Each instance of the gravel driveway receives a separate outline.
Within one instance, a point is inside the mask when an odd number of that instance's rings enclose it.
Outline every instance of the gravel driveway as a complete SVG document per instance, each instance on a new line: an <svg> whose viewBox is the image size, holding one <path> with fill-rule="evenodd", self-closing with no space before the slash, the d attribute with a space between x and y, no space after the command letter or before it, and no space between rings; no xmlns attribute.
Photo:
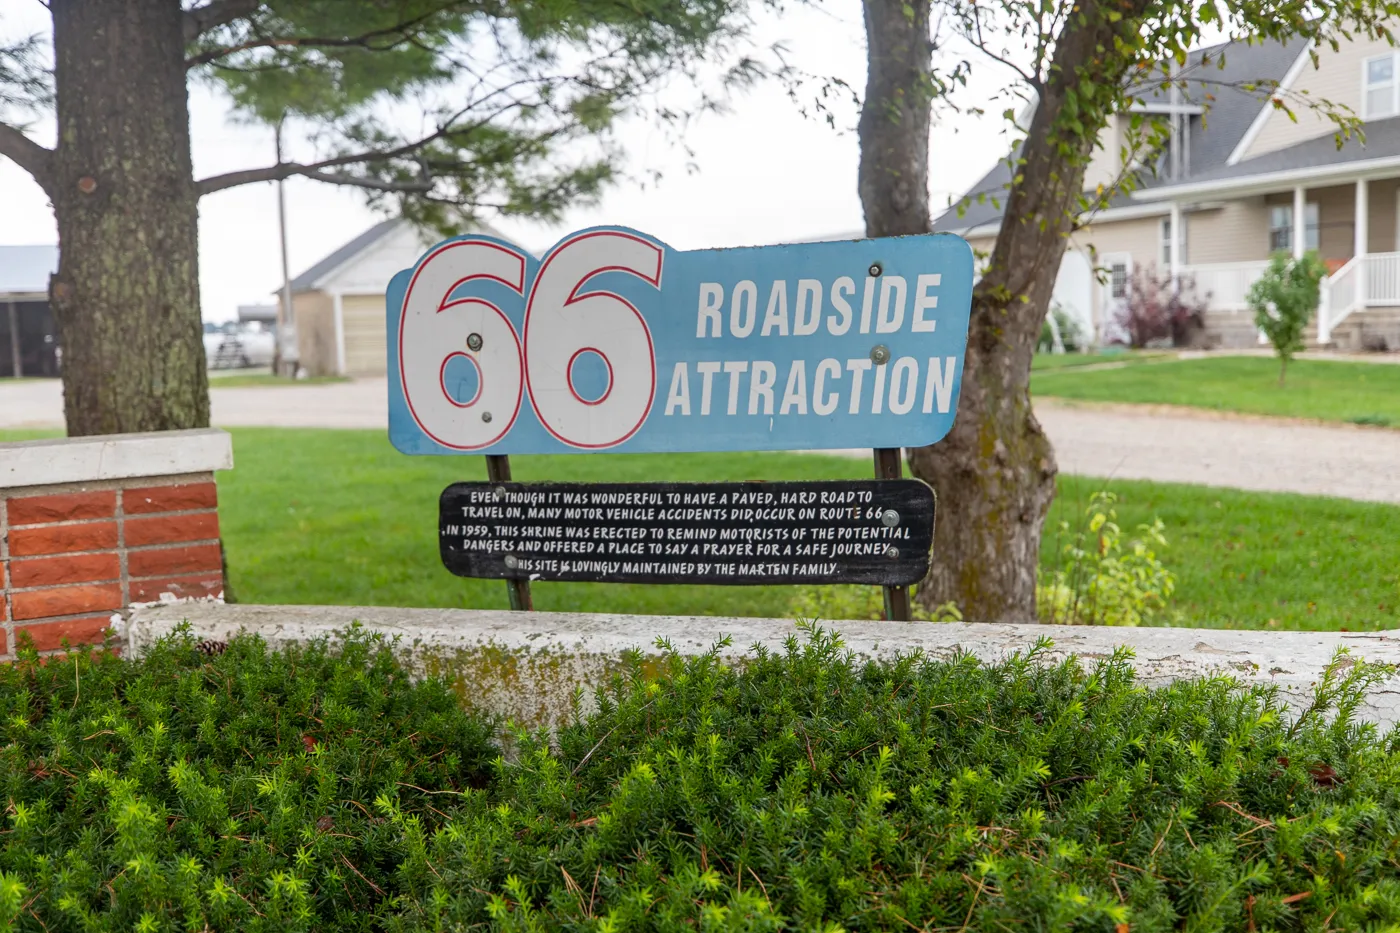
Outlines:
<svg viewBox="0 0 1400 933"><path fill-rule="evenodd" d="M1328 425L1147 406L1091 406L1039 401L1035 410L1055 445L1062 472L1117 478L1208 484L1248 490L1294 492L1400 504L1400 430ZM386 382L382 379L281 388L271 387L216 388L211 391L214 423L219 426L267 426L383 429L387 419ZM62 426L62 392L56 380L0 384L0 428Z"/></svg>

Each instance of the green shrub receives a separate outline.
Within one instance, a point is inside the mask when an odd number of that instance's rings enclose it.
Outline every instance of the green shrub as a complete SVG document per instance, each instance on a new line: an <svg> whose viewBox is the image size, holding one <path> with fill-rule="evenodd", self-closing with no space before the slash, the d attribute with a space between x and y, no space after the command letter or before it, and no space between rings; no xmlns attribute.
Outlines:
<svg viewBox="0 0 1400 933"><path fill-rule="evenodd" d="M1037 591L1037 613L1042 622L1060 624L1096 624L1134 627L1152 621L1164 610L1175 588L1175 577L1158 557L1156 549L1167 545L1162 521L1137 526L1138 536L1125 542L1116 518L1116 494L1100 490L1092 495L1082 525L1072 529L1068 522L1060 523L1061 566L1038 574Z"/></svg>
<svg viewBox="0 0 1400 933"><path fill-rule="evenodd" d="M880 621L885 618L883 592L881 587L856 585L826 585L802 587L796 593L789 604L789 616L795 619L837 621L843 620ZM954 603L950 602L930 609L912 598L915 594L911 594L911 613L915 621L945 622L962 620L962 615Z"/></svg>
<svg viewBox="0 0 1400 933"><path fill-rule="evenodd" d="M30 930L376 930L393 901L402 842L376 801L389 799L433 829L443 822L439 801L456 799L453 790L485 783L494 751L490 726L461 713L455 696L440 682L412 683L380 639L353 632L333 648L323 643L278 653L253 638L237 638L221 653L206 656L189 636L160 644L138 664L101 653L40 660L31 653L0 669L0 778L7 809L0 845L0 923Z"/></svg>
<svg viewBox="0 0 1400 933"><path fill-rule="evenodd" d="M849 656L836 638L811 628L807 638L728 667L715 655L627 659L626 672L599 693L599 708L556 736L517 734L513 761L494 756L485 725L460 713L444 683L412 684L377 640L353 631L344 642L278 653L245 636L207 659L187 637L158 646L146 661L25 659L0 673L6 813L0 847L0 928L41 931L438 930L1057 930L1094 931L1395 930L1400 922L1400 736L1355 723L1356 708L1387 670L1339 656L1318 685L1314 707L1294 718L1269 690L1213 679L1148 690L1136 681L1126 651L1084 668L1043 659L1043 647L992 666L964 657L867 663Z"/></svg>
<svg viewBox="0 0 1400 933"><path fill-rule="evenodd" d="M1316 252L1309 252L1299 259L1295 259L1285 252L1276 252L1271 258L1269 267L1248 289L1246 300L1255 317L1255 324L1273 346L1281 364L1279 383L1284 384L1287 365L1294 355L1305 348L1304 335L1307 326L1317 311L1321 296L1321 283L1328 270Z"/></svg>
<svg viewBox="0 0 1400 933"><path fill-rule="evenodd" d="M819 632L808 643L756 654L737 670L711 657L667 660L661 681L649 681L639 661L601 697L601 710L560 735L556 752L544 736L524 737L519 761L500 767L497 797L473 796L453 825L432 836L417 816L394 816L408 843L404 873L418 886L398 928L528 930L1075 930L1094 931L1393 930L1400 921L1400 743L1352 722L1356 702L1381 672L1341 657L1324 679L1319 707L1292 724L1272 693L1215 679L1148 691L1136 682L1125 651L1084 671L1072 663L1043 667L1032 654L987 667L968 657L866 665L844 653L838 641ZM1322 713L1328 705L1341 710L1329 724Z"/></svg>

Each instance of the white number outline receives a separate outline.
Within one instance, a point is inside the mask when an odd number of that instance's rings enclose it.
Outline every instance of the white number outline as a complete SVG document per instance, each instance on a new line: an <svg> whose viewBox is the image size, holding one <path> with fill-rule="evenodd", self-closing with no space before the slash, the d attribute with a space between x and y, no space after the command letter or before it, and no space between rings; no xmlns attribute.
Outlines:
<svg viewBox="0 0 1400 933"><path fill-rule="evenodd" d="M522 343L514 325L500 307L487 299L471 296L451 301L446 298L464 283L481 279L500 282L524 300L527 263L527 255L519 248L482 237L466 236L439 246L420 259L416 265L400 306L397 346L400 384L410 415L423 433L441 446L456 450L480 450L500 442L509 432L518 418L526 379L522 378L511 415L491 439L481 444L464 445L446 440L435 434L421 418L415 408L404 369L404 330L408 317L407 310L419 275L440 254L466 246L484 246L503 252L519 261L519 282L513 282L485 272L472 272L455 281L442 295L436 314L469 305L479 305L489 309L500 317L514 337L517 360L523 376L527 376ZM439 369L438 386L445 399L457 408L469 408L480 399L487 375L468 353L457 349L444 357ZM477 369L478 387L472 399L465 403L459 402L447 391L444 381L446 364L456 356L466 356Z"/></svg>
<svg viewBox="0 0 1400 933"><path fill-rule="evenodd" d="M584 297L606 295L616 299L633 313L641 325L648 347L648 362L651 369L651 393L639 419L623 436L610 442L593 444L573 441L556 432L539 412L535 399L528 359L524 368L526 390L530 396L531 406L541 424L551 436L570 447L593 450L607 449L624 443L636 434L650 416L656 393L656 371L655 344L645 318L638 308L624 297L607 289L598 289L581 296L580 290L597 275L611 271L623 272L637 277L660 290L666 249L651 240L623 230L602 229L586 231L570 237L556 245L546 257L534 276L526 306L521 344L528 347L536 283L542 278L551 262L574 243L599 236L617 237L641 243L655 252L657 261L654 277L623 266L606 266L591 270L580 278L561 307L566 308ZM587 402L579 396L572 383L572 356L565 378L571 392L579 401L590 405L601 404L612 393L612 361L598 349L586 346L578 351L591 350L599 355L609 367L609 387L607 392L595 402Z"/></svg>

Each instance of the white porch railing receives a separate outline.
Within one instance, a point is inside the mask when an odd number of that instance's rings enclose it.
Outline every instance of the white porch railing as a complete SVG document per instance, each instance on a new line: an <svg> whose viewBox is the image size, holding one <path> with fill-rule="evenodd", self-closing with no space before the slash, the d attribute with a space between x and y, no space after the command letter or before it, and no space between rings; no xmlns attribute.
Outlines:
<svg viewBox="0 0 1400 933"><path fill-rule="evenodd" d="M1364 257L1366 269L1366 285L1364 293L1364 303L1368 306L1391 306L1400 305L1400 251L1389 253L1372 253Z"/></svg>
<svg viewBox="0 0 1400 933"><path fill-rule="evenodd" d="M1249 288L1269 266L1268 260L1258 261L1182 266L1182 274L1194 280L1196 295L1205 302L1210 310L1241 311L1248 309L1245 299Z"/></svg>
<svg viewBox="0 0 1400 933"><path fill-rule="evenodd" d="M1327 343L1336 327L1353 313L1368 307L1400 307L1400 251L1354 257L1324 280L1317 322L1318 342ZM1251 285L1269 266L1268 260L1259 261L1182 266L1182 274L1194 280L1196 294L1210 311L1238 312L1248 310L1245 298Z"/></svg>

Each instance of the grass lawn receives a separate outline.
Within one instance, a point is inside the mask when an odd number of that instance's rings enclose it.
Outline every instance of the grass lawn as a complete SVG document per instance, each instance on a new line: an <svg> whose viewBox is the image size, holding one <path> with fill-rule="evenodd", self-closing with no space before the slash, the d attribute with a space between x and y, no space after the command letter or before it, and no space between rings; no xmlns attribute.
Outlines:
<svg viewBox="0 0 1400 933"><path fill-rule="evenodd" d="M220 475L221 515L234 594L241 602L355 604L467 608L506 607L505 583L452 577L439 563L436 538L436 497L450 482L486 478L482 458L406 457L392 449L381 431L233 430L237 469ZM1163 556L1179 578L1175 603L1182 624L1218 627L1348 629L1400 628L1400 508L1335 499L1245 493L1192 486L1115 481L1109 487L1120 493L1119 520L1126 529L1160 515L1172 545ZM512 458L516 479L574 481L841 479L870 476L868 461L791 454L609 455ZM556 583L535 585L539 609L680 614L782 616L793 591L786 587L721 587ZM1100 481L1065 476L1045 537L1047 556L1059 550L1058 521L1075 518Z"/></svg>
<svg viewBox="0 0 1400 933"><path fill-rule="evenodd" d="M317 376L300 379L292 379L267 373L239 373L226 375L210 373L210 388L289 386L314 385L346 382L349 378L342 376Z"/></svg>
<svg viewBox="0 0 1400 933"><path fill-rule="evenodd" d="M435 526L438 494L450 482L486 478L482 458L404 457L377 431L234 429L235 470L219 474L221 518L234 596L244 602L476 608L506 607L505 583L452 577L439 563ZM1170 545L1162 556L1179 581L1173 604L1180 624L1206 627L1353 630L1400 628L1400 507L1317 497L1242 492L1189 485L1113 480L1106 486L1119 494L1119 523L1128 531L1156 516L1163 520ZM663 456L611 455L512 458L514 476L521 480L592 481L795 479L863 478L870 474L867 461L789 454ZM783 616L793 591L787 587L654 586L557 583L535 585L536 605L542 609L673 614ZM1058 523L1076 524L1092 492L1105 486L1104 480L1064 476L1044 535L1043 562L1053 563L1064 542ZM0 441L55 436L53 431L5 431Z"/></svg>
<svg viewBox="0 0 1400 933"><path fill-rule="evenodd" d="M1289 366L1286 385L1278 386L1279 363L1270 357L1214 357L1204 359L1160 361L1152 365L1082 371L1074 367L1036 371L1032 378L1032 393L1038 396L1106 402L1168 404L1248 413L1400 427L1400 365L1332 361L1298 360Z"/></svg>
<svg viewBox="0 0 1400 933"><path fill-rule="evenodd" d="M1064 520L1076 527L1092 492L1105 487L1119 494L1118 517L1127 539L1137 525L1159 516L1165 524L1169 546L1160 556L1178 578L1173 604L1183 625L1225 628L1266 628L1358 631L1400 627L1400 507L1333 498L1245 492L1200 486L1062 476L1043 538L1042 564L1052 563L1066 541L1058 526Z"/></svg>
<svg viewBox="0 0 1400 933"><path fill-rule="evenodd" d="M1139 363L1169 360L1177 356L1176 351L1132 350L1120 350L1115 352L1077 353L1054 354L1040 353L1035 354L1032 361L1032 371L1058 370L1110 364L1131 365Z"/></svg>

